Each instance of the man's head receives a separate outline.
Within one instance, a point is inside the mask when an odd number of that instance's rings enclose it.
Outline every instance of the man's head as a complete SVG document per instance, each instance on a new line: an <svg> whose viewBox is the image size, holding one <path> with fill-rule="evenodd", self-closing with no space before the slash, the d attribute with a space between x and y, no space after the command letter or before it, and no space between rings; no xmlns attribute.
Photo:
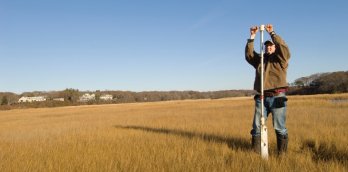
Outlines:
<svg viewBox="0 0 348 172"><path fill-rule="evenodd" d="M272 40L268 40L264 42L265 47L266 51L266 54L270 55L274 53L276 48L275 47L275 46Z"/></svg>

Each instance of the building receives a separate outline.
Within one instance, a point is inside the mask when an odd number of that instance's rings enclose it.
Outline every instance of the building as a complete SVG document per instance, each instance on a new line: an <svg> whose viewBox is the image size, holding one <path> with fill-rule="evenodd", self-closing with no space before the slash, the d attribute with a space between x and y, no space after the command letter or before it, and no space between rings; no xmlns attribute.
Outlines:
<svg viewBox="0 0 348 172"><path fill-rule="evenodd" d="M109 101L113 99L113 96L109 94L105 94L100 96L100 100L107 101Z"/></svg>
<svg viewBox="0 0 348 172"><path fill-rule="evenodd" d="M82 102L86 102L95 100L95 94L91 94L87 93L85 94L80 97L79 96L79 101Z"/></svg>
<svg viewBox="0 0 348 172"><path fill-rule="evenodd" d="M46 98L43 96L30 97L26 97L25 96L21 97L18 101L19 103L28 102L37 102L46 101Z"/></svg>
<svg viewBox="0 0 348 172"><path fill-rule="evenodd" d="M53 98L53 101L64 101L64 98Z"/></svg>

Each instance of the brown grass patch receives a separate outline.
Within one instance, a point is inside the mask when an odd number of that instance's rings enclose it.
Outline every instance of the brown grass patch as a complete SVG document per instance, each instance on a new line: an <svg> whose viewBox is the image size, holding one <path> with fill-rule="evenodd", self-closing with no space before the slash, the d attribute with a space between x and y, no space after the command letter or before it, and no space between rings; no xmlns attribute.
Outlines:
<svg viewBox="0 0 348 172"><path fill-rule="evenodd" d="M0 171L235 171L347 171L348 167L347 157L348 133L348 102L342 101L348 99L348 94L338 94L336 95L297 96L289 96L287 127L289 131L289 149L287 155L280 157L276 156L276 144L275 135L270 121L268 121L270 150L270 161L262 161L259 156L250 150L250 132L254 108L253 98L178 101L109 105L99 105L55 108L23 109L0 111Z"/></svg>

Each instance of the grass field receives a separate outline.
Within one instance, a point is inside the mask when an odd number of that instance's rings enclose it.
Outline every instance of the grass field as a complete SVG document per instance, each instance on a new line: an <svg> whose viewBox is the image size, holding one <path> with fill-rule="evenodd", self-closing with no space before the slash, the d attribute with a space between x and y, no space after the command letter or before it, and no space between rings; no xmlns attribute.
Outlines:
<svg viewBox="0 0 348 172"><path fill-rule="evenodd" d="M0 171L126 171L245 171L348 171L348 94L337 94L335 95L297 96L289 96L287 119L287 127L289 131L289 146L287 155L278 157L276 153L276 141L271 119L267 121L269 133L270 153L270 159L266 162L250 149L250 131L254 108L253 98L237 98L210 100L193 100L128 104L106 105L98 105L71 107L31 109L0 111Z"/></svg>

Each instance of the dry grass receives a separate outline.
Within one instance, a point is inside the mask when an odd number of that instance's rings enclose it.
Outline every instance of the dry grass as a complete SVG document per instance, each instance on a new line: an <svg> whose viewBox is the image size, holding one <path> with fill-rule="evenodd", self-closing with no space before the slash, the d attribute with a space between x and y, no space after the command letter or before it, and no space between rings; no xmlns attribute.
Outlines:
<svg viewBox="0 0 348 172"><path fill-rule="evenodd" d="M0 111L0 171L235 171L348 171L348 94L336 95L300 96L289 96L288 118L289 140L289 149L287 155L282 157L276 157L276 144L275 135L270 121L268 121L269 126L270 157L269 161L262 161L259 156L250 150L250 132L253 112L253 98L235 99L175 101L167 102L109 105L33 109Z"/></svg>

